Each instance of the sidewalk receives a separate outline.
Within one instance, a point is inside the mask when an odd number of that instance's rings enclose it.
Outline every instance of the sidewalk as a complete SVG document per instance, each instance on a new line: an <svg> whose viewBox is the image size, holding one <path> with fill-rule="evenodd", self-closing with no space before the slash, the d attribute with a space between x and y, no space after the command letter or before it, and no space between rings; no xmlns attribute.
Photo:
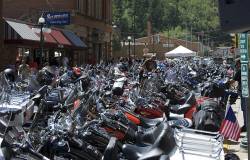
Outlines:
<svg viewBox="0 0 250 160"><path fill-rule="evenodd" d="M243 149L240 147L240 143L233 145L228 145L228 151L231 152L235 153L236 154L240 157L240 160L248 160L248 155L247 150ZM240 99L238 99L235 105L232 106L232 107L235 112L235 114L239 122L240 126L244 125L243 124L243 114L240 107ZM241 137L243 137L247 134L245 133L243 133L242 132ZM240 138L239 143L241 140Z"/></svg>

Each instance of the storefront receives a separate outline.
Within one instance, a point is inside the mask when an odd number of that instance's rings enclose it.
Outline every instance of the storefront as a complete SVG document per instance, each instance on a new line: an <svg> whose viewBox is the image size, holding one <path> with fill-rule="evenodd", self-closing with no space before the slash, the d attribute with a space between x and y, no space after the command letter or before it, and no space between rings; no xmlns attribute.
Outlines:
<svg viewBox="0 0 250 160"><path fill-rule="evenodd" d="M111 37L110 33L105 32L97 29L93 29L95 30L92 30L92 35L91 39L92 45L92 51L93 55L92 55L96 61L96 63L99 63L101 60L106 61L111 59L111 44L110 46L111 41Z"/></svg>
<svg viewBox="0 0 250 160"><path fill-rule="evenodd" d="M36 25L10 19L5 19L4 31L4 36L5 50L3 51L7 52L7 55L10 55L11 61L13 63L21 58L25 56L36 61L41 66L46 62L51 63L55 57L60 58L66 56L70 59L71 65L80 65L82 62L81 57L85 57L79 53L87 48L86 44L75 34L68 30L64 30L57 28L43 28L43 32L44 41L42 45L40 39L41 39L40 28ZM41 45L43 47L43 53L41 53ZM17 57L13 59L13 54ZM55 53L60 53L59 55L55 55Z"/></svg>

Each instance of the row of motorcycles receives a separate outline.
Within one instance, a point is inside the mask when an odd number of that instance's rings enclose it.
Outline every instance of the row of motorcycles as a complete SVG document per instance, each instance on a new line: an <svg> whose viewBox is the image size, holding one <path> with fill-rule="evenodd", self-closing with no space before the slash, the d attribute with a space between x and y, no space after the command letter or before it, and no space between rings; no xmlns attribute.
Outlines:
<svg viewBox="0 0 250 160"><path fill-rule="evenodd" d="M94 66L88 65L71 69L61 69L56 77L50 68L46 67L41 70L35 75L30 75L29 79L21 80L15 77L9 68L0 74L0 138L1 146L0 159L31 160L46 160L50 159L61 160L167 160L182 160L197 159L210 160L214 159L222 160L225 156L223 149L223 137L218 131L224 116L227 103L234 104L238 96L229 88L227 76L224 71L222 66L215 64L211 66L184 59L178 59L169 63L159 61L158 68L153 72L144 72L143 77L140 77L141 67L141 62L135 62L129 67L127 63L111 64L99 64Z"/></svg>

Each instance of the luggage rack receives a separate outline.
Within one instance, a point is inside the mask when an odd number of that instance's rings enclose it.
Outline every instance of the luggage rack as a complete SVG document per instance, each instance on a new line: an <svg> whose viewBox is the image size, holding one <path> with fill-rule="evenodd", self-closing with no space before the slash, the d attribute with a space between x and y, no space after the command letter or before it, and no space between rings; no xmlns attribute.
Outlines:
<svg viewBox="0 0 250 160"><path fill-rule="evenodd" d="M27 92L1 92L0 107L0 119L1 123L6 123L10 120L11 121L7 124L10 126L14 126L23 125L28 118L30 118L34 108L34 101L32 101L28 98L30 98L30 94Z"/></svg>
<svg viewBox="0 0 250 160"><path fill-rule="evenodd" d="M175 129L175 138L176 142L179 152L181 155L183 160L188 159L190 158L184 158L187 157L199 157L210 160L218 160L222 159L222 155L224 158L223 143L223 136L221 135L217 132L209 132L183 128L181 129Z"/></svg>

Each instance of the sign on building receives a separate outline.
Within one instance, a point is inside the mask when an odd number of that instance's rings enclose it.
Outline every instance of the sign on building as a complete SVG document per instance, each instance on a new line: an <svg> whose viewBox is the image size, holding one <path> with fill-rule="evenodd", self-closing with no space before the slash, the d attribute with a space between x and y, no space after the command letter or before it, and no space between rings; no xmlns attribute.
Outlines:
<svg viewBox="0 0 250 160"><path fill-rule="evenodd" d="M45 12L44 15L45 21L47 25L69 25L70 23L70 12Z"/></svg>
<svg viewBox="0 0 250 160"><path fill-rule="evenodd" d="M172 44L170 44L166 43L162 45L164 49L165 48L172 48L176 45Z"/></svg>
<svg viewBox="0 0 250 160"><path fill-rule="evenodd" d="M248 59L249 61L248 54L248 35L244 33L243 34L239 34L239 44L241 60L241 74L242 90L242 96L246 98L250 97L249 96L249 92L248 79Z"/></svg>

